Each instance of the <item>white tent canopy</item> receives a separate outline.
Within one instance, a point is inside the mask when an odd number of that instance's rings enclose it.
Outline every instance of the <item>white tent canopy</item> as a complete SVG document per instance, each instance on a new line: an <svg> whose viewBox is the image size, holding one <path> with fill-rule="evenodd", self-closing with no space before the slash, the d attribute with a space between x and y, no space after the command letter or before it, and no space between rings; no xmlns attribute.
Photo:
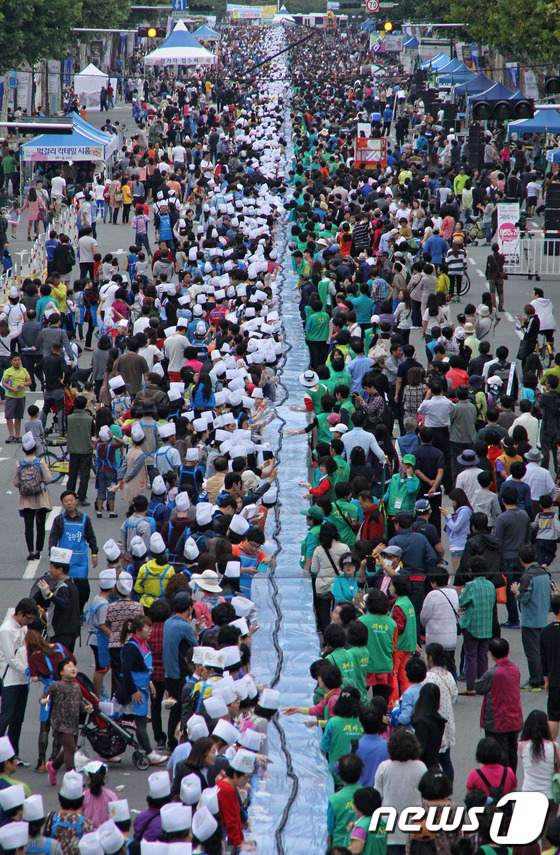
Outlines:
<svg viewBox="0 0 560 855"><path fill-rule="evenodd" d="M178 21L173 31L160 46L145 57L145 65L166 66L208 66L217 63L217 57L202 46L187 29L183 21Z"/></svg>
<svg viewBox="0 0 560 855"><path fill-rule="evenodd" d="M94 64L90 63L83 71L74 76L74 89L79 99L81 105L89 109L99 109L99 97L102 87L108 85L109 79L108 75L97 68Z"/></svg>

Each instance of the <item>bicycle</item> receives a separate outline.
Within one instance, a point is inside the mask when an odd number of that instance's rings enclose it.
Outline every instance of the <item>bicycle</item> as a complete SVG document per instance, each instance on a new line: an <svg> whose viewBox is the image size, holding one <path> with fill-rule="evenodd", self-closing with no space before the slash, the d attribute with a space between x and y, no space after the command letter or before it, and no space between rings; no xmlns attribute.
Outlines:
<svg viewBox="0 0 560 855"><path fill-rule="evenodd" d="M538 340L535 350L539 356L544 369L549 368L553 362L554 356L553 344L544 338L539 345Z"/></svg>
<svg viewBox="0 0 560 855"><path fill-rule="evenodd" d="M459 297L466 295L470 291L471 285L471 281L469 276L466 271L462 276L461 281L458 292Z"/></svg>
<svg viewBox="0 0 560 855"><path fill-rule="evenodd" d="M70 460L68 450L62 446L65 446L65 441L58 439L49 439L45 437L42 440L43 451L38 457L45 460L52 476L52 483L57 483L65 475L69 475L69 464ZM63 448L60 456L54 453L51 449L53 447Z"/></svg>

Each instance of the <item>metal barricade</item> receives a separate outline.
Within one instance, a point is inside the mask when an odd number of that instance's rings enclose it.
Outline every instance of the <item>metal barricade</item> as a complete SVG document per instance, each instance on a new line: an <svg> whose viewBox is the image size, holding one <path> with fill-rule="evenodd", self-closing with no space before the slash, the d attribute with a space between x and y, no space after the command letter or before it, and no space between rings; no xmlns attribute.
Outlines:
<svg viewBox="0 0 560 855"><path fill-rule="evenodd" d="M537 280L543 277L560 277L560 237L549 237L543 232L525 232L521 236L513 252L506 254L505 269L509 275L516 275L525 276L531 280L534 276Z"/></svg>

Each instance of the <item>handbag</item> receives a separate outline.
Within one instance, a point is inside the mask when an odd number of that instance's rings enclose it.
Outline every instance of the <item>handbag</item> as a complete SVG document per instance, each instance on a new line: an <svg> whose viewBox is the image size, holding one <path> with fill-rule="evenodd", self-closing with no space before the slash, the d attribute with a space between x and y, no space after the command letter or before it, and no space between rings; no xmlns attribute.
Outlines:
<svg viewBox="0 0 560 855"><path fill-rule="evenodd" d="M507 582L506 578L502 573L503 584L496 587L496 600L497 604L507 604Z"/></svg>
<svg viewBox="0 0 560 855"><path fill-rule="evenodd" d="M122 191L116 191L114 195L114 198L116 202L122 202L123 200L123 195Z"/></svg>
<svg viewBox="0 0 560 855"><path fill-rule="evenodd" d="M461 619L460 615L456 610L452 603L445 593L440 589L440 591L448 602L452 609L455 616L457 634L458 636L462 634Z"/></svg>

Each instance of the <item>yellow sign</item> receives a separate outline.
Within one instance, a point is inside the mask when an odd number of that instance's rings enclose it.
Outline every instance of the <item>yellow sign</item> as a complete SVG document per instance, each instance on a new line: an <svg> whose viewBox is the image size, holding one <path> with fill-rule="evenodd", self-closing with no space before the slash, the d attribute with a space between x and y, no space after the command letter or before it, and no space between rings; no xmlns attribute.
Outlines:
<svg viewBox="0 0 560 855"><path fill-rule="evenodd" d="M264 5L262 9L261 18L273 18L277 11L276 3L272 5Z"/></svg>

